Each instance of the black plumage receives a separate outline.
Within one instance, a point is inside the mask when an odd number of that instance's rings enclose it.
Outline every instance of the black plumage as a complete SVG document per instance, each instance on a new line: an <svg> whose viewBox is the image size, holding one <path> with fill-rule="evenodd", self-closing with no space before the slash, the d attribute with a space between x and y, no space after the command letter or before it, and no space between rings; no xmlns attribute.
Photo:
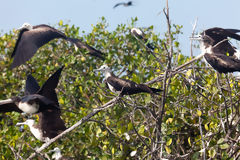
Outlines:
<svg viewBox="0 0 240 160"><path fill-rule="evenodd" d="M235 58L231 56L229 56L222 54L217 54L219 53L212 54L206 53L204 56L208 63L216 70L220 73L226 73L231 72L240 71L240 60Z"/></svg>
<svg viewBox="0 0 240 160"><path fill-rule="evenodd" d="M59 109L58 101L57 96L55 90L59 81L59 78L63 67L62 67L56 71L43 85L41 88L39 86L36 80L30 75L28 75L26 82L25 91L25 95L22 97L14 97L10 99L0 101L0 112L11 112L13 111L21 113L23 112L31 114L37 113L50 109Z"/></svg>
<svg viewBox="0 0 240 160"><path fill-rule="evenodd" d="M128 1L130 2L123 2L115 4L113 8L115 8L122 5L125 7L128 7L133 5L132 1Z"/></svg>
<svg viewBox="0 0 240 160"><path fill-rule="evenodd" d="M58 101L57 95L55 91L55 89L57 86L63 67L62 67L55 72L44 84L41 88L39 86L37 82L32 76L28 76L27 83L26 81L25 94L28 96L38 94L44 97L50 101L54 103L54 107L44 106L40 105L38 113L39 119L38 123L33 125L34 120L26 120L28 121L21 123L16 124L19 125L25 124L29 126L31 131L35 137L41 141L45 142L52 138L53 138L59 134L66 129L64 122L61 118L61 112Z"/></svg>
<svg viewBox="0 0 240 160"><path fill-rule="evenodd" d="M224 54L226 55L227 53L231 56L233 56L236 51L236 48L230 44L228 38L232 38L238 40L240 40L240 35L239 35L235 33L240 32L240 30L234 29L225 29L216 27L205 30L201 33L199 39L200 37L200 41L201 41L204 48L202 49L206 49L210 47L212 49L210 49L213 53Z"/></svg>
<svg viewBox="0 0 240 160"><path fill-rule="evenodd" d="M112 92L115 92L120 93L121 96L126 95L130 95L139 93L143 92L153 94L157 94L163 90L160 89L152 88L144 84L138 84L132 81L125 79L123 79L119 78L112 73L111 72L110 68L106 65L104 65L94 71L103 71L105 75L105 81L107 85Z"/></svg>
<svg viewBox="0 0 240 160"><path fill-rule="evenodd" d="M238 40L240 40L240 35L239 35L235 33L240 32L240 30L236 29L225 29L216 27L205 30L201 33L198 38L193 38L200 40L200 47L203 53L204 53L204 57L209 64L216 70L220 73L225 73L237 71L240 71L240 62L239 57L240 59L240 54L238 50L230 43L228 38L232 38Z"/></svg>
<svg viewBox="0 0 240 160"><path fill-rule="evenodd" d="M70 38L68 37L63 33L50 26L44 24L40 25L32 26L28 23L24 23L22 27L20 28L20 32L13 52L11 56L13 59L13 61L10 68L14 68L22 64L23 64L31 58L36 52L40 47L52 40L57 38L61 38L71 42L75 44L79 48L83 48L88 50L89 54L95 56L99 58L104 59L102 52L99 51L90 46L85 43L84 43L78 39Z"/></svg>

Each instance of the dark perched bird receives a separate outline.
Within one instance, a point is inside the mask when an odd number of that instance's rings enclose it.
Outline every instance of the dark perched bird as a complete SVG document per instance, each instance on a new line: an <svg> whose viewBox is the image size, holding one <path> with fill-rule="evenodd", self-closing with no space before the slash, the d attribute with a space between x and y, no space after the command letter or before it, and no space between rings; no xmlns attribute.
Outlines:
<svg viewBox="0 0 240 160"><path fill-rule="evenodd" d="M49 109L55 109L60 110L55 89L57 87L59 80L60 75L63 68L62 66L61 68L56 71L43 85L41 88L39 86L36 80L30 75L29 74L26 81L25 92L25 96L21 97L16 97L6 100L4 100L0 101L0 112L11 112L13 111L21 113L23 112L25 113L32 114L41 112L45 111Z"/></svg>
<svg viewBox="0 0 240 160"><path fill-rule="evenodd" d="M157 93L163 90L159 89L153 88L146 86L148 85L142 84L138 84L132 81L125 79L121 79L117 77L111 72L110 68L106 65L102 65L100 68L95 70L96 71L102 71L105 75L105 77L106 83L110 90L113 92L120 94L120 96L126 95L130 95L139 93L144 92L152 94L159 94Z"/></svg>
<svg viewBox="0 0 240 160"><path fill-rule="evenodd" d="M61 150L57 147L55 148L54 149L49 151L50 152L54 152L53 156L52 154L52 159L59 160L73 160L75 159L70 157L64 156L61 154Z"/></svg>
<svg viewBox="0 0 240 160"><path fill-rule="evenodd" d="M234 29L224 29L216 27L205 30L197 37L192 38L200 41L200 48L207 62L216 70L220 73L226 73L230 72L239 71L240 62L239 57L240 59L240 54L238 50L229 42L228 38L232 38L238 40L240 40L240 35L239 35L235 33L240 32L240 30Z"/></svg>
<svg viewBox="0 0 240 160"><path fill-rule="evenodd" d="M228 38L232 38L238 40L240 40L240 35L239 35L235 33L240 32L240 30L234 29L225 29L216 27L205 30L197 37L192 38L200 41L200 46L202 51L205 52L210 53L210 52L214 53L223 54L227 55L227 52L230 56L234 56L237 52L236 48L230 44ZM236 57L238 57L237 55Z"/></svg>
<svg viewBox="0 0 240 160"><path fill-rule="evenodd" d="M28 125L32 134L39 140L43 142L46 142L55 137L66 129L64 122L60 117L61 113L60 109L55 108L51 108L38 113L39 119L37 124L35 124L35 120L31 119L29 119L24 122L20 122L15 125Z"/></svg>
<svg viewBox="0 0 240 160"><path fill-rule="evenodd" d="M121 5L125 6L123 7L128 7L133 5L132 1L130 1L126 3L126 2L117 3L116 6L115 4L113 8L115 8Z"/></svg>
<svg viewBox="0 0 240 160"><path fill-rule="evenodd" d="M78 39L70 38L68 37L63 33L50 26L44 24L33 26L27 23L24 23L21 28L19 28L20 32L13 52L11 56L12 59L13 57L13 63L11 64L11 68L14 68L22 64L23 64L31 58L36 52L39 48L47 43L52 40L57 38L61 38L71 42L75 44L78 48L83 48L88 50L89 54L95 56L99 58L104 59L103 54L99 51L90 46L85 43L82 42Z"/></svg>
<svg viewBox="0 0 240 160"><path fill-rule="evenodd" d="M131 31L130 31L133 36L138 39L143 41L149 49L155 50L154 49L153 45L149 43L148 39L146 38L144 33L141 29L137 28L132 28Z"/></svg>

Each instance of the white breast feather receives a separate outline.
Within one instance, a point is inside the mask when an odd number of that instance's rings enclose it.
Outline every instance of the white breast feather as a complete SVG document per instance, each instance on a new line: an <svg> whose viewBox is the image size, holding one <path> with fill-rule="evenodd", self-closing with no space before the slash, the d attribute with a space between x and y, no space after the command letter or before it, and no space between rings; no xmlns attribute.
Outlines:
<svg viewBox="0 0 240 160"><path fill-rule="evenodd" d="M35 103L34 103L31 105L25 102L21 103L23 102L19 102L19 109L20 109L24 112L30 114L36 113L38 111L39 107L39 105Z"/></svg>

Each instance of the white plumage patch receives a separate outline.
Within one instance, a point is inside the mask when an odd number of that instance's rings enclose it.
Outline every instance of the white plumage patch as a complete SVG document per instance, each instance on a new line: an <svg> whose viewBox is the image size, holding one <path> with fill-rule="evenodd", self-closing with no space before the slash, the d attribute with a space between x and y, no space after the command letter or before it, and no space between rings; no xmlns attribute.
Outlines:
<svg viewBox="0 0 240 160"><path fill-rule="evenodd" d="M238 60L240 60L240 51L239 50L235 50L237 51L233 54L237 57Z"/></svg>
<svg viewBox="0 0 240 160"><path fill-rule="evenodd" d="M20 109L24 112L29 114L33 114L37 112L39 109L39 104L34 103L32 104L31 105L26 102L21 103L23 102L19 102L19 109Z"/></svg>

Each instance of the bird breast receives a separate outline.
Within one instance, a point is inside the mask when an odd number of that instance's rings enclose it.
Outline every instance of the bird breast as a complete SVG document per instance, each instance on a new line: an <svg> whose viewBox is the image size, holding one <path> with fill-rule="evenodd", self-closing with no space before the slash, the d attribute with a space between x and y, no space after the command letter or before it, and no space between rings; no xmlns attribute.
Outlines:
<svg viewBox="0 0 240 160"><path fill-rule="evenodd" d="M43 141L44 141L43 134L41 131L40 129L39 131L39 129L32 126L28 126L30 127L30 130L32 133L38 140Z"/></svg>
<svg viewBox="0 0 240 160"><path fill-rule="evenodd" d="M24 112L29 114L33 114L38 112L39 108L39 104L36 103L30 104L27 102L19 102L19 109L20 109Z"/></svg>

